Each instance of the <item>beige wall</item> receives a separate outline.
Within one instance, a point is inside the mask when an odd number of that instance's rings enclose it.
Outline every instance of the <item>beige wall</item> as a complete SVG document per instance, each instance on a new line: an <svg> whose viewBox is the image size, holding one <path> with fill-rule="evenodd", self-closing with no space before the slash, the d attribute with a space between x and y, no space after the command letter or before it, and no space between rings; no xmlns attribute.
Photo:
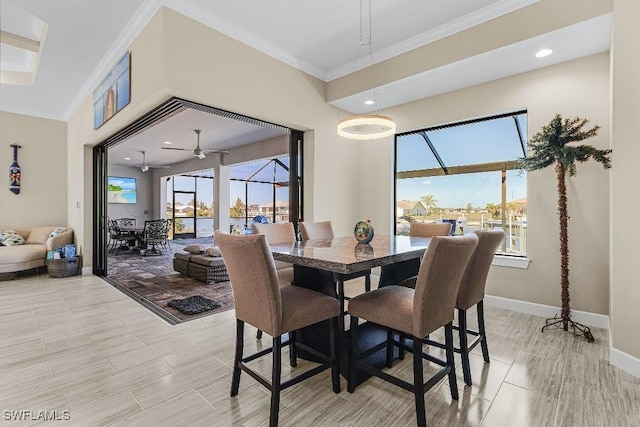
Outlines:
<svg viewBox="0 0 640 427"><path fill-rule="evenodd" d="M528 109L528 135L532 136L558 112L568 117L581 116L602 127L600 135L588 142L600 148L609 148L609 55L605 53L581 59L388 109L384 113L396 118L399 133L428 126L522 109ZM571 305L573 309L608 315L609 295L608 214L609 173L596 163L578 165L577 177L568 179L570 257ZM527 250L531 263L528 269L493 267L487 286L487 294L554 306L560 306L560 270L556 207L556 182L553 167L528 174L527 200L528 240ZM360 141L361 165L358 172L358 204L360 216L370 216L382 234L392 231L393 211L393 141L390 137L387 141Z"/></svg>
<svg viewBox="0 0 640 427"><path fill-rule="evenodd" d="M130 47L132 62L132 102L95 132L92 128L92 105L89 97L69 121L69 162L79 166L69 170L69 198L83 206L79 212L70 207L70 223L81 229L80 241L84 247L86 264L90 263L92 238L91 209L92 187L91 178L91 147L103 140L170 96L177 96L305 131L305 166L313 162L313 177L306 180L305 195L305 218L331 218L338 233L348 234L357 219L356 192L357 165L353 161L357 145L336 136L335 125L342 115L340 111L326 103L324 97L325 84L318 80L207 27L168 9L161 9Z"/></svg>
<svg viewBox="0 0 640 427"><path fill-rule="evenodd" d="M637 326L640 303L640 264L638 254L638 239L635 231L636 217L640 209L640 170L638 163L640 156L640 53L638 46L637 18L640 14L640 2L633 0L616 0L614 4L614 18L612 48L612 114L611 137L613 156L611 191L611 307L612 347L636 358L640 359L640 331ZM640 366L636 366L635 374L640 376Z"/></svg>
<svg viewBox="0 0 640 427"><path fill-rule="evenodd" d="M2 185L0 189L0 224L10 226L67 225L67 124L64 122L5 112L0 112L0 173ZM21 167L21 191L17 196L8 189L9 168L13 161L13 149L8 146L15 143L22 146L18 154L18 162Z"/></svg>

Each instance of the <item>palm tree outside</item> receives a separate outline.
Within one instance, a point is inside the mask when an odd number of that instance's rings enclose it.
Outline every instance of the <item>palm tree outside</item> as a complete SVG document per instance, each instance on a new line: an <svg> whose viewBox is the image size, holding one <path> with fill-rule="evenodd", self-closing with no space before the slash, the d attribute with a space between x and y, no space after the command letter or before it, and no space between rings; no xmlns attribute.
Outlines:
<svg viewBox="0 0 640 427"><path fill-rule="evenodd" d="M425 217L429 215L430 214L430 210L436 208L437 206L438 200L431 194L427 194L423 196L422 195L421 200L422 204L424 205L427 211Z"/></svg>
<svg viewBox="0 0 640 427"><path fill-rule="evenodd" d="M570 325L574 334L580 331L590 343L594 340L589 328L571 320L569 286L568 213L567 200L566 175L575 176L576 172L576 162L585 162L592 159L602 164L605 169L611 168L610 149L601 150L589 145L568 145L591 138L597 135L600 127L596 125L592 129L582 130L589 121L578 117L571 119L563 118L559 113L554 118L536 134L529 141L530 156L518 159L516 167L529 171L539 170L553 165L556 173L558 196L557 207L558 211L561 263L561 295L562 305L560 318L547 319L546 323L542 330L548 327L562 325L563 331L568 331Z"/></svg>

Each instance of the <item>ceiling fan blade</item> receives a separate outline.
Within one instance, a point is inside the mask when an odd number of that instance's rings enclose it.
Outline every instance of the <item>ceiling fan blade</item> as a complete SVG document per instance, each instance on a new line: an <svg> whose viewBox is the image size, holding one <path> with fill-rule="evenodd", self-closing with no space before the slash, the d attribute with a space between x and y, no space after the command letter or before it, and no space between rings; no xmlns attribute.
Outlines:
<svg viewBox="0 0 640 427"><path fill-rule="evenodd" d="M227 154L227 155L231 153L229 151L221 150L202 150L202 152L206 154L215 153Z"/></svg>
<svg viewBox="0 0 640 427"><path fill-rule="evenodd" d="M192 151L194 150L181 148L167 147L161 147L161 149L169 150L173 150L188 151Z"/></svg>
<svg viewBox="0 0 640 427"><path fill-rule="evenodd" d="M150 165L145 165L149 168L159 168L166 169L170 168L170 166Z"/></svg>

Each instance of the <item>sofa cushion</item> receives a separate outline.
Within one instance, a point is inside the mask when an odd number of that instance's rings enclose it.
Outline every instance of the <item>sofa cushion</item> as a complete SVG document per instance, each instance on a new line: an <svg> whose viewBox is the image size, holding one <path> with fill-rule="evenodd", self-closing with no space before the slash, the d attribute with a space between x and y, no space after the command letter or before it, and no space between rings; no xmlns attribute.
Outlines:
<svg viewBox="0 0 640 427"><path fill-rule="evenodd" d="M204 251L204 247L201 245L188 245L190 246L186 246L183 250L189 253L194 254L202 254Z"/></svg>
<svg viewBox="0 0 640 427"><path fill-rule="evenodd" d="M31 230L27 239L27 243L30 244L34 243L43 244L47 241L51 232L54 227L33 227Z"/></svg>
<svg viewBox="0 0 640 427"><path fill-rule="evenodd" d="M66 227L56 227L56 228L52 230L48 237L49 238L53 238L58 235L63 233L67 232L68 228Z"/></svg>
<svg viewBox="0 0 640 427"><path fill-rule="evenodd" d="M24 245L26 242L24 238L17 231L13 230L8 230L4 231L0 231L0 243L5 246L15 246Z"/></svg>
<svg viewBox="0 0 640 427"><path fill-rule="evenodd" d="M175 253L174 256L177 259L188 262L194 255L189 253Z"/></svg>
<svg viewBox="0 0 640 427"><path fill-rule="evenodd" d="M215 257L221 257L222 255L220 249L216 246L208 248L205 251L208 256Z"/></svg>
<svg viewBox="0 0 640 427"><path fill-rule="evenodd" d="M28 244L30 245L25 245L10 247L4 247L0 248L0 259L2 260L2 264L14 264L37 260L43 260L46 258L47 250L45 245L35 244Z"/></svg>
<svg viewBox="0 0 640 427"><path fill-rule="evenodd" d="M209 267L224 265L224 260L220 257L212 257L204 255L196 255L191 258L189 262Z"/></svg>

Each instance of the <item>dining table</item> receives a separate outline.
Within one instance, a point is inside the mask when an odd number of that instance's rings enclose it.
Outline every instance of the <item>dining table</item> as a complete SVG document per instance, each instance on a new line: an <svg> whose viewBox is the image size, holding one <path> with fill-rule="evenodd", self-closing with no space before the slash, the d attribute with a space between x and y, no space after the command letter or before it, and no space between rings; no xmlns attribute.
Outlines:
<svg viewBox="0 0 640 427"><path fill-rule="evenodd" d="M144 235L144 225L121 225L119 228L122 233L134 236L136 240L130 241L129 246L129 250L133 252L140 249L144 249L144 243L143 239Z"/></svg>
<svg viewBox="0 0 640 427"><path fill-rule="evenodd" d="M403 236L375 235L374 239L367 244L360 243L353 237L336 237L329 239L298 241L291 244L275 244L270 246L274 259L293 264L294 270L294 281L292 285L305 287L338 298L344 298L339 292L337 284L339 280L376 267L389 266L413 260L419 261L428 247L431 238ZM327 354L329 344L328 327L325 323L304 328L296 333L296 339L313 348ZM378 325L368 324L361 326L357 346L361 349L385 341L387 336L386 330ZM348 340L346 331L341 327L338 341L340 345L341 369L343 375L348 376L346 360ZM384 351L369 356L368 363L381 368L386 362ZM299 350L299 358L317 361L311 354ZM367 379L369 375L359 371L356 380L357 385Z"/></svg>

